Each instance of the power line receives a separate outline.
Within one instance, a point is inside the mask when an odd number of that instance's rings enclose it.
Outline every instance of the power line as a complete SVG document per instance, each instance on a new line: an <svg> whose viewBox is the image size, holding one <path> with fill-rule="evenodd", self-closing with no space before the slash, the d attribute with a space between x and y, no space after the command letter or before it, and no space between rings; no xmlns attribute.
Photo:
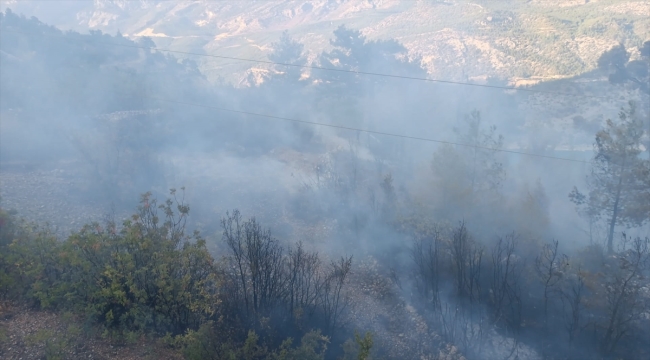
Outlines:
<svg viewBox="0 0 650 360"><path fill-rule="evenodd" d="M111 42L97 41L96 43L107 45L158 51L163 52L186 55L231 60L289 67L301 68L352 74L383 77L390 78L419 81L448 84L506 90L522 91L533 93L538 93L562 96L570 96L588 98L607 99L607 97L601 96L566 93L524 88L462 82L448 80L434 79L419 77L399 75L353 70L324 67L312 65L305 65L275 62L267 60L260 60L220 55L205 54L152 47L124 44L120 44ZM30 33L12 30L4 30L2 31L31 35L57 36L62 37L67 40L72 40L58 34Z"/></svg>
<svg viewBox="0 0 650 360"><path fill-rule="evenodd" d="M475 145L459 143L449 141L419 137L372 130L356 128L339 125L329 124L310 121L290 118L266 114L231 109L209 105L199 104L159 98L155 97L150 98L163 102L213 109L228 112L261 117L272 119L312 125L367 133L407 139L428 142L446 144L493 151L551 159L582 163L588 163L588 161L537 154L505 149L493 148ZM111 43L107 44L145 49L155 49L155 48L135 46ZM30 33L6 30L12 32L26 34ZM339 69L333 69L336 71L344 71ZM427 80L429 79L416 78L422 80ZM476 84L465 84L468 85L478 85ZM98 42L102 44L107 42ZM345 71L349 73L354 71Z"/></svg>
<svg viewBox="0 0 650 360"><path fill-rule="evenodd" d="M272 115L232 109L209 105L185 102L173 100L157 98L151 98L163 102L172 103L190 106L212 109L228 112L267 118L271 119L287 121L325 127L362 132L366 133L407 139L428 142L446 144L486 150L516 154L550 159L567 161L581 163L589 163L588 161L575 159L551 156L497 148L493 148L482 146L460 143L442 140L419 137L365 129L355 128L346 126L323 123L297 119L290 118Z"/></svg>

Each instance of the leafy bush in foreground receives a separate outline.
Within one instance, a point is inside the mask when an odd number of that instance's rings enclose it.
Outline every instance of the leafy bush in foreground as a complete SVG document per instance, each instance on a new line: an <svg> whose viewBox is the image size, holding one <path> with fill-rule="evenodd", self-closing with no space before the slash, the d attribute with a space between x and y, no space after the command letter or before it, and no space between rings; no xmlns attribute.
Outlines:
<svg viewBox="0 0 650 360"><path fill-rule="evenodd" d="M337 328L335 318L341 315L344 303L341 291L350 268L351 258L332 263L331 269L321 268L317 253L306 253L300 244L284 253L284 249L277 246L277 268L281 295L272 299L292 305L285 320L297 323L308 319L300 314L308 308L321 315L299 326L289 327L300 341L297 345L284 328L268 329L268 324L260 328L260 335L254 331L272 313L255 308L241 307L240 313L255 310L255 317L240 318L232 313L234 304L240 294L229 294L233 274L243 279L246 287L260 283L254 272L232 273L228 269L233 257L227 257L218 265L207 249L205 241L196 231L191 237L184 233L189 208L171 189L172 198L159 205L149 192L142 196L136 213L120 227L110 220L103 226L97 223L87 225L64 241L60 241L48 231L31 224L18 221L13 215L0 209L0 289L5 299L24 302L38 308L69 310L84 317L106 335L121 342L130 342L145 334L163 337L163 342L182 351L187 359L267 359L271 360L324 359L331 339L317 330L321 324L330 332ZM245 222L249 237L236 238L248 252L257 245L275 244L269 233L252 220ZM363 354L368 354L371 344L364 338ZM346 358L354 349L344 349ZM307 279L297 276L306 271ZM267 261L266 257L262 256L255 261ZM258 269L254 263L250 271Z"/></svg>

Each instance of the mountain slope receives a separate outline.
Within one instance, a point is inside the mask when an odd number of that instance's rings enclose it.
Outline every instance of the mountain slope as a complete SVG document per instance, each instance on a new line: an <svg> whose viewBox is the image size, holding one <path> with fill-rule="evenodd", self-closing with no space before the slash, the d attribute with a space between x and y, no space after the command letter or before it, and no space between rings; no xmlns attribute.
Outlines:
<svg viewBox="0 0 650 360"><path fill-rule="evenodd" d="M119 31L130 36L151 36L158 46L178 50L260 59L266 58L282 31L288 30L291 36L304 44L308 58L312 60L324 50L328 49L332 31L340 25L358 29L370 39L396 39L404 44L412 58L420 58L432 77L454 80L483 79L490 77L506 78L517 84L568 77L595 69L597 59L604 51L623 41L630 49L650 37L650 24L645 20L650 14L650 1L618 0L584 1L567 0L507 1L400 1L384 0L344 1L325 0L305 1L156 1L96 0L92 2L70 1L31 1L16 0L2 3L2 9L10 8L16 12L32 15L63 28L79 30L93 29L111 33ZM237 83L246 76L252 64L200 57L201 69L213 80L223 78Z"/></svg>

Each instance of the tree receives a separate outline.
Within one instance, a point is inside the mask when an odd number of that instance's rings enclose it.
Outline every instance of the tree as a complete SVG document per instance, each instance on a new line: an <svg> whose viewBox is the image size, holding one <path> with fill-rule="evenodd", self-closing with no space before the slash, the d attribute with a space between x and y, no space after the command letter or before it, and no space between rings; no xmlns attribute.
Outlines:
<svg viewBox="0 0 650 360"><path fill-rule="evenodd" d="M511 233L502 238L500 237L492 249L491 257L492 263L492 277L490 285L490 301L492 308L494 324L497 324L503 320L507 327L517 333L521 324L522 312L522 296L523 292L522 288L521 279L524 265L515 252L518 241L518 237L515 233Z"/></svg>
<svg viewBox="0 0 650 360"><path fill-rule="evenodd" d="M505 143L502 135L498 134L495 126L485 126L482 122L480 112L475 110L466 116L461 128L454 128L458 141L465 146L444 144L435 152L431 163L436 199L434 203L441 206L441 213L449 219L458 218L472 219L493 211L491 207L500 197L500 191L506 177L503 163L498 153ZM454 203L453 207L447 206Z"/></svg>
<svg viewBox="0 0 650 360"><path fill-rule="evenodd" d="M630 53L625 48L622 44L611 49L602 54L598 61L598 67L605 72L609 74L608 78L610 83L615 84L624 84L629 82L633 83L646 93L650 93L650 88L648 85L648 76L649 72L647 58L650 51L650 43L648 41L638 48L642 58L647 59L629 61L630 57Z"/></svg>
<svg viewBox="0 0 650 360"><path fill-rule="evenodd" d="M436 227L432 235L414 239L411 251L411 255L415 264L416 278L416 286L422 295L426 300L431 302L434 308L438 306L440 301L439 294L441 279L440 273L441 267L441 263L442 241L440 232Z"/></svg>
<svg viewBox="0 0 650 360"><path fill-rule="evenodd" d="M605 218L608 223L607 247L609 254L613 253L613 242L616 225L639 226L648 221L647 211L643 211L643 195L648 192L648 180L643 178L645 162L640 156L643 150L641 142L644 134L643 123L638 119L635 103L630 101L628 108L622 108L619 114L619 122L608 120L605 128L596 134L596 141L594 145L595 155L592 161L591 173L586 180L590 189L588 195L584 195L575 188L569 195L570 200L581 208L585 208L587 213L592 214L598 218Z"/></svg>
<svg viewBox="0 0 650 360"><path fill-rule="evenodd" d="M600 69L607 71L623 69L628 61L630 57L629 52L625 49L624 45L620 44L621 45L616 46L602 54L598 60L597 64Z"/></svg>
<svg viewBox="0 0 650 360"><path fill-rule="evenodd" d="M372 359L371 353L374 341L373 340L373 335L371 332L367 332L362 336L357 332L355 331L353 340L351 339L347 341L343 345L344 355L338 359L343 360L368 360Z"/></svg>
<svg viewBox="0 0 650 360"><path fill-rule="evenodd" d="M569 343L572 343L577 335L581 327L582 312L584 307L585 285L584 275L579 266L578 269L568 277L567 281L564 282L564 286L561 292L561 298L564 310L565 328L568 334L569 339Z"/></svg>
<svg viewBox="0 0 650 360"><path fill-rule="evenodd" d="M272 307L278 303L283 297L287 278L284 273L286 261L283 255L283 249L278 240L272 237L270 231L262 228L255 218L242 222L241 215L236 209L231 216L229 212L226 218L222 219L223 238L232 252L231 265L235 270L236 276L241 285L240 292L244 305L246 315L256 318L267 316Z"/></svg>
<svg viewBox="0 0 650 360"><path fill-rule="evenodd" d="M331 51L322 53L317 59L318 65L324 68L339 69L343 71L312 71L312 76L317 79L318 96L311 112L316 110L333 119L344 122L350 126L368 128L371 120L375 126L378 119L391 115L398 116L394 111L396 107L388 99L399 100L400 107L399 116L407 116L404 112L409 112L409 106L404 102L419 106L413 103L413 99L422 99L422 89L420 84L364 74L351 75L348 71L367 73L386 73L397 76L426 77L428 72L421 67L420 58L409 59L409 53L405 46L394 40L368 40L360 31L341 26L333 32L334 38L330 40ZM378 150L388 156L394 156L391 152L400 142L387 138L380 141L382 145ZM383 95L387 96L381 102L375 101ZM371 109L366 105L369 100L374 104ZM355 135L346 131L345 136ZM389 127L384 130L398 131Z"/></svg>
<svg viewBox="0 0 650 360"><path fill-rule="evenodd" d="M274 52L269 55L269 60L276 63L285 64L287 65L277 67L282 74L286 74L291 81L296 81L300 78L302 70L302 66L305 65L305 59L303 55L303 50L304 46L291 38L286 30L282 34L280 41L272 44Z"/></svg>
<svg viewBox="0 0 650 360"><path fill-rule="evenodd" d="M496 133L496 125L489 126L487 130L481 128L481 115L478 110L474 110L464 118L467 128L466 134L458 129L454 129L457 134L458 138L462 143L470 146L468 156L471 158L469 171L471 188L472 193L487 191L497 191L500 187L505 179L505 171L501 162L496 158L496 154L503 146L504 139L502 135Z"/></svg>
<svg viewBox="0 0 650 360"><path fill-rule="evenodd" d="M643 275L647 270L650 263L650 239L637 237L631 241L631 249L624 251L618 259L618 264L607 276L604 282L606 306L606 315L604 323L600 325L602 332L600 338L601 350L606 354L611 354L622 338L632 332L635 323L642 319L646 308L642 294L643 290L648 284L647 280ZM628 239L624 235L623 244L627 243Z"/></svg>
<svg viewBox="0 0 650 360"><path fill-rule="evenodd" d="M558 253L558 248L559 242L553 239L552 243L544 245L541 252L535 259L535 270L538 277L544 288L544 306L545 326L548 326L548 304L551 296L558 292L559 283L562 280L568 266L568 257Z"/></svg>
<svg viewBox="0 0 650 360"><path fill-rule="evenodd" d="M450 250L454 272L456 288L456 292L459 297L466 297L471 301L478 301L480 293L480 280L482 259L484 251L471 237L464 223L462 221L457 228L452 232L451 246Z"/></svg>
<svg viewBox="0 0 650 360"><path fill-rule="evenodd" d="M337 261L331 261L331 270L326 279L323 285L321 304L322 311L325 321L325 327L328 333L337 329L340 325L341 318L343 314L348 307L350 302L348 295L343 291L350 273L352 264L352 256L347 257L342 257Z"/></svg>

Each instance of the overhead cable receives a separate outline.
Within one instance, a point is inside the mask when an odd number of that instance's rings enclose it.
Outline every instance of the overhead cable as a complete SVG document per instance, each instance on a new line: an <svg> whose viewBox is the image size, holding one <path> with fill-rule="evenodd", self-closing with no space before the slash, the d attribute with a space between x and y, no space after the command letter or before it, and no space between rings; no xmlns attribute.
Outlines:
<svg viewBox="0 0 650 360"><path fill-rule="evenodd" d="M352 74L382 77L400 79L429 82L447 84L505 90L554 95L561 96L569 96L586 98L605 99L609 97L602 96L568 93L526 88L473 83L439 79L381 73L356 70L335 68L312 65L306 65L276 62L266 60L262 60L221 55L206 54L152 47L124 44L102 41L97 41L96 43L115 46L140 49L186 55L231 60L289 67L301 68ZM2 30L6 32L19 33L29 35L62 36L58 34L32 33L10 30ZM67 41L72 39L65 38Z"/></svg>

